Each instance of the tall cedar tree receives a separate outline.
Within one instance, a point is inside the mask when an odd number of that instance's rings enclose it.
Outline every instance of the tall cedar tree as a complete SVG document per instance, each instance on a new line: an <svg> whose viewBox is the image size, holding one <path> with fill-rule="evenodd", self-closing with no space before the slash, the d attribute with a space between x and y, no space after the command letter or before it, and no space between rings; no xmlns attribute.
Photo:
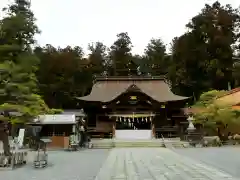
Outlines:
<svg viewBox="0 0 240 180"><path fill-rule="evenodd" d="M34 35L39 32L38 28L35 24L35 20L34 15L30 9L30 5L28 1L24 0L17 0L4 9L6 16L0 22L0 67L1 71L0 92L0 99L1 103L0 108L1 112L3 112L1 118L2 124L6 124L6 122L14 124L19 122L22 123L28 122L41 113L48 111L48 109L44 102L39 95L35 94L37 91L37 83L35 73L37 69L38 60L32 51L31 47L34 43ZM9 147L6 130L5 129L1 131L1 135L4 146L4 151L7 156L9 153ZM8 113L10 112L16 112L14 113Z"/></svg>

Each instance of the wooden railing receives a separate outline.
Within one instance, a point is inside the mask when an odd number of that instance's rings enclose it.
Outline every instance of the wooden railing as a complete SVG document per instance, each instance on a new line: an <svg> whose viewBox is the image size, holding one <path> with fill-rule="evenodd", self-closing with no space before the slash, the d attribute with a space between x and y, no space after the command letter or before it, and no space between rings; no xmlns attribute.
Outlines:
<svg viewBox="0 0 240 180"><path fill-rule="evenodd" d="M162 138L163 136L167 137L166 136L169 138L174 138L179 136L178 129L178 127L176 126L161 126L163 127L155 128L155 137L158 138Z"/></svg>

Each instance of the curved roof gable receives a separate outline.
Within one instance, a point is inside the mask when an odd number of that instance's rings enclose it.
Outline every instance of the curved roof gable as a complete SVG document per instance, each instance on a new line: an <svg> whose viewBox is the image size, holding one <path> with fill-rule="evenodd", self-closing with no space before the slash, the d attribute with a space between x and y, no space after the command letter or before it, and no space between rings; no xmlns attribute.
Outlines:
<svg viewBox="0 0 240 180"><path fill-rule="evenodd" d="M149 79L139 78L124 78L120 79L112 78L114 79L109 78L108 79L96 81L97 82L93 85L91 93L88 95L83 97L79 97L78 99L86 101L105 102L103 103L109 102L115 99L123 93L134 87L152 98L157 101L159 102L176 101L187 99L188 97L179 96L174 94L171 90L169 86L163 78L154 79L148 78Z"/></svg>

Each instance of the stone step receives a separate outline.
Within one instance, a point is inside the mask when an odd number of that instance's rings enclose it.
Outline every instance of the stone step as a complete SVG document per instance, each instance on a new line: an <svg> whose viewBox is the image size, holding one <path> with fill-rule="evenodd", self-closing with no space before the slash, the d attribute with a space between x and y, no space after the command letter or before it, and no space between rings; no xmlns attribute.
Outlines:
<svg viewBox="0 0 240 180"><path fill-rule="evenodd" d="M106 141L102 140L104 141L96 141L92 142L93 146L93 148L97 149L107 149L117 147L158 147L175 148L184 148L189 147L189 144L186 142L179 141L175 141L171 142L171 141L166 142L160 141L154 141L134 140L120 140Z"/></svg>
<svg viewBox="0 0 240 180"><path fill-rule="evenodd" d="M190 147L189 143L188 142L184 142L178 141L180 142L166 142L164 143L166 148L186 148Z"/></svg>
<svg viewBox="0 0 240 180"><path fill-rule="evenodd" d="M130 142L126 142L122 141L124 142L115 142L115 147L164 147L164 146L163 142L137 142L139 141L133 142L135 141Z"/></svg>
<svg viewBox="0 0 240 180"><path fill-rule="evenodd" d="M117 142L97 142L93 143L93 148L105 148L122 147L164 147L164 144L161 142L150 142L128 141L119 141Z"/></svg>
<svg viewBox="0 0 240 180"><path fill-rule="evenodd" d="M109 143L105 142L104 143L98 142L94 142L96 143L92 143L92 148L97 149L109 149L114 147L114 143L112 142L107 142Z"/></svg>

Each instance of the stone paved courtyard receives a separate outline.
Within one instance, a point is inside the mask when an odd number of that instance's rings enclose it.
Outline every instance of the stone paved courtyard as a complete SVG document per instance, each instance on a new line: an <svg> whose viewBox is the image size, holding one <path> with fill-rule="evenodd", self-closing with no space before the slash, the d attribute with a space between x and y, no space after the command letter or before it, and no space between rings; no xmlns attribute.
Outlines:
<svg viewBox="0 0 240 180"><path fill-rule="evenodd" d="M215 180L234 179L232 176L226 173L215 168L191 159L180 155L168 149L164 148L153 148L129 149L123 148L125 149L113 149L104 164L95 180L196 180Z"/></svg>
<svg viewBox="0 0 240 180"><path fill-rule="evenodd" d="M240 154L239 156L240 151L240 147L238 146L230 146L228 147L223 147L219 148L215 147L209 148L199 148L179 149L175 149L174 151L180 154L202 162L222 170L231 174L240 179Z"/></svg>
<svg viewBox="0 0 240 180"><path fill-rule="evenodd" d="M24 167L11 171L0 171L0 178L6 180L189 180L217 180L234 179L231 175L208 164L202 163L196 158L190 158L189 153L182 155L181 151L177 153L165 148L118 148L110 150L87 150L76 152L71 152L55 151L49 152L50 167L43 169L34 169L31 164L31 163ZM29 155L30 159L30 162L32 155Z"/></svg>
<svg viewBox="0 0 240 180"><path fill-rule="evenodd" d="M0 171L0 179L3 180L94 180L97 174L103 163L106 159L109 153L109 150L97 150L94 149L90 150L86 150L75 152L53 151L48 152L49 156L49 167L42 169L34 169L31 162L33 159L33 153L29 153L29 164L21 168L10 171Z"/></svg>

